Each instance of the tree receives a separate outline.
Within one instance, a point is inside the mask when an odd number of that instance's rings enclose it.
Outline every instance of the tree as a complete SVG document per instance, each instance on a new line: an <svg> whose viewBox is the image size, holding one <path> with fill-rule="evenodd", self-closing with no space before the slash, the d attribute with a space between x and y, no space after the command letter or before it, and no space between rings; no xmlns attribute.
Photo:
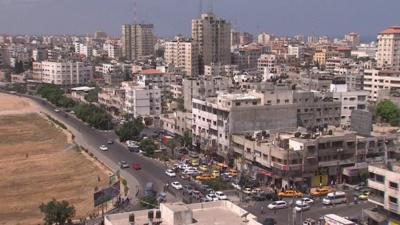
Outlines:
<svg viewBox="0 0 400 225"><path fill-rule="evenodd" d="M20 74L24 72L24 68L23 63L20 59L20 61L17 61L15 64L14 70L15 74Z"/></svg>
<svg viewBox="0 0 400 225"><path fill-rule="evenodd" d="M92 89L94 90L90 90L85 96L86 97L84 97L86 101L91 102L97 102L98 100L98 90L96 89Z"/></svg>
<svg viewBox="0 0 400 225"><path fill-rule="evenodd" d="M137 139L144 127L143 123L142 123L141 119L135 119L135 120L124 123L120 128L116 130L116 133L122 142L126 141L127 140Z"/></svg>
<svg viewBox="0 0 400 225"><path fill-rule="evenodd" d="M399 124L400 120L400 110L392 101L388 100L384 100L384 101L379 102L376 108L376 112L378 116L382 119L382 121L389 123L394 126L396 126Z"/></svg>
<svg viewBox="0 0 400 225"><path fill-rule="evenodd" d="M66 201L65 200L60 202L53 199L46 204L42 203L39 207L40 211L44 214L44 223L47 225L51 225L55 224L58 225L71 224L71 220L75 215L75 208Z"/></svg>
<svg viewBox="0 0 400 225"><path fill-rule="evenodd" d="M142 151L144 151L146 156L153 156L155 151L157 148L156 144L150 139L145 139L140 142L139 146Z"/></svg>
<svg viewBox="0 0 400 225"><path fill-rule="evenodd" d="M182 138L182 142L183 146L188 147L186 146L191 146L192 144L192 132L190 131L185 131Z"/></svg>

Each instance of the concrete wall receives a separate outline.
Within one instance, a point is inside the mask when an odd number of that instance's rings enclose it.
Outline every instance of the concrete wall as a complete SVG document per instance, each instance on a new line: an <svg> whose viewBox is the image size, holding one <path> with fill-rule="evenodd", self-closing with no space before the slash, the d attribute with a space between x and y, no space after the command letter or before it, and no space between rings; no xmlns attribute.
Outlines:
<svg viewBox="0 0 400 225"><path fill-rule="evenodd" d="M265 105L267 106L246 107L232 108L229 119L230 123L230 129L231 133L239 133L248 131L261 130L270 130L286 128L292 128L297 126L297 107L294 105L279 105L271 106Z"/></svg>

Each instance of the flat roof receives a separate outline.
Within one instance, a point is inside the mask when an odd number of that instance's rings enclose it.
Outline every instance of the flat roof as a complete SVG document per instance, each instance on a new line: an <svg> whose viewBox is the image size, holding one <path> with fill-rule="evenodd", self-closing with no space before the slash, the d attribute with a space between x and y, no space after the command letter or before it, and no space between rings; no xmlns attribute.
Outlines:
<svg viewBox="0 0 400 225"><path fill-rule="evenodd" d="M71 88L72 91L88 91L96 89L93 87L81 86L83 87L79 87Z"/></svg>

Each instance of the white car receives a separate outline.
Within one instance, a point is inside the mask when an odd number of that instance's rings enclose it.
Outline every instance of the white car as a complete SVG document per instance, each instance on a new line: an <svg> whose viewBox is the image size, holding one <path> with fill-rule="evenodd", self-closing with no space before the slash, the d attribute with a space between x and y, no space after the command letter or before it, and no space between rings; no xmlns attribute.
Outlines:
<svg viewBox="0 0 400 225"><path fill-rule="evenodd" d="M216 193L215 191L215 196L220 200L227 200L227 196L221 191L217 191Z"/></svg>
<svg viewBox="0 0 400 225"><path fill-rule="evenodd" d="M181 190L183 187L179 182L175 181L176 182L172 182L171 185L171 186L177 190Z"/></svg>
<svg viewBox="0 0 400 225"><path fill-rule="evenodd" d="M270 209L281 209L286 208L288 207L288 203L285 201L275 201L271 203L267 206Z"/></svg>
<svg viewBox="0 0 400 225"><path fill-rule="evenodd" d="M102 145L98 148L103 151L107 151L108 149L109 148L105 145Z"/></svg>
<svg viewBox="0 0 400 225"><path fill-rule="evenodd" d="M166 175L170 177L176 177L176 173L172 170L171 169L167 169L165 172Z"/></svg>
<svg viewBox="0 0 400 225"><path fill-rule="evenodd" d="M303 198L301 199L296 201L296 205L299 204L297 205L302 205L304 203L310 205L314 203L314 200L309 198Z"/></svg>
<svg viewBox="0 0 400 225"><path fill-rule="evenodd" d="M121 169L129 168L129 164L125 161L123 160L119 162L119 165Z"/></svg>
<svg viewBox="0 0 400 225"><path fill-rule="evenodd" d="M61 111L57 108L55 108L54 111L58 113L59 112Z"/></svg>
<svg viewBox="0 0 400 225"><path fill-rule="evenodd" d="M298 212L309 210L311 208L310 204L308 204L304 202L303 202L299 204L296 203L295 210Z"/></svg>
<svg viewBox="0 0 400 225"><path fill-rule="evenodd" d="M206 199L209 201L218 201L219 200L217 196L214 194L211 193L206 195Z"/></svg>

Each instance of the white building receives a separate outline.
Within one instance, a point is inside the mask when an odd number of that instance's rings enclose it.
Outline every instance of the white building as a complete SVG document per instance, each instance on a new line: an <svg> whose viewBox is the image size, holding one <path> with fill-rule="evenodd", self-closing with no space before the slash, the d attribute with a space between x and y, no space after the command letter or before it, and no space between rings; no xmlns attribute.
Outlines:
<svg viewBox="0 0 400 225"><path fill-rule="evenodd" d="M123 225L134 224L141 225L145 224L180 225L228 225L261 225L261 223L257 222L257 217L229 201L217 201L215 202L209 202L188 204L180 203L161 203L159 209L144 210L122 213L106 215L104 218L104 225Z"/></svg>
<svg viewBox="0 0 400 225"><path fill-rule="evenodd" d="M91 46L87 45L77 42L74 43L75 53L82 55L86 56L84 57L88 57L92 56L93 52L93 50Z"/></svg>
<svg viewBox="0 0 400 225"><path fill-rule="evenodd" d="M135 118L140 117L156 117L160 116L161 112L161 91L156 87L148 87L138 86L131 82L122 82L121 85L125 92L125 97L123 110L125 114L133 115Z"/></svg>
<svg viewBox="0 0 400 225"><path fill-rule="evenodd" d="M400 216L400 194L399 190L400 180L400 164L398 162L394 162L386 164L383 163L370 165L368 167L369 177L368 182L368 186L371 190L367 200L377 206L377 211L366 210L363 212L367 215L369 223L367 224L398 224Z"/></svg>
<svg viewBox="0 0 400 225"><path fill-rule="evenodd" d="M236 65L226 65L216 64L212 63L212 64L204 66L204 75L209 76L217 77L218 76L233 76L236 71L238 70L238 66Z"/></svg>
<svg viewBox="0 0 400 225"><path fill-rule="evenodd" d="M294 56L298 59L303 59L304 57L304 47L302 46L297 46L289 45L288 48L288 55L290 56Z"/></svg>
<svg viewBox="0 0 400 225"><path fill-rule="evenodd" d="M348 91L346 82L340 83L334 81L330 86L330 91L332 92L334 101L341 101L341 125L350 125L351 119L351 114L353 110L367 110L368 103L367 102L369 91Z"/></svg>
<svg viewBox="0 0 400 225"><path fill-rule="evenodd" d="M165 51L164 55L165 61L168 65L172 65L177 68L179 68L188 76L197 76L199 73L199 55L198 46L192 39L188 39L180 37L176 37L175 40L166 42L165 45Z"/></svg>
<svg viewBox="0 0 400 225"><path fill-rule="evenodd" d="M37 64L35 67L37 71L34 69L33 73L39 78L41 79L41 82L51 84L66 86L74 86L83 85L89 83L92 77L93 69L91 65L86 64L82 62L56 62L44 61Z"/></svg>
<svg viewBox="0 0 400 225"><path fill-rule="evenodd" d="M121 57L121 50L120 46L116 43L110 41L103 44L103 51L104 49L107 53L107 56L110 58L115 59L119 59L117 58Z"/></svg>
<svg viewBox="0 0 400 225"><path fill-rule="evenodd" d="M164 93L170 90L170 84L175 82L174 81L174 76L172 75L167 74L155 69L148 69L140 72L136 80L138 85L144 87L157 87Z"/></svg>
<svg viewBox="0 0 400 225"><path fill-rule="evenodd" d="M400 90L400 71L394 71L384 70L372 69L370 70L364 70L364 90L369 91L369 100L371 101L375 101L379 98L378 97L379 90L383 90L386 89L394 91L399 90Z"/></svg>
<svg viewBox="0 0 400 225"><path fill-rule="evenodd" d="M267 73L270 74L277 74L278 72L278 68L276 55L272 54L262 54L258 60L257 68L259 73L263 74Z"/></svg>
<svg viewBox="0 0 400 225"><path fill-rule="evenodd" d="M394 70L400 70L400 27L390 27L385 30L379 33L378 38L377 64L378 68L390 68Z"/></svg>
<svg viewBox="0 0 400 225"><path fill-rule="evenodd" d="M274 35L267 33L264 32L264 33L259 34L257 38L257 43L263 45L268 45L275 39Z"/></svg>

